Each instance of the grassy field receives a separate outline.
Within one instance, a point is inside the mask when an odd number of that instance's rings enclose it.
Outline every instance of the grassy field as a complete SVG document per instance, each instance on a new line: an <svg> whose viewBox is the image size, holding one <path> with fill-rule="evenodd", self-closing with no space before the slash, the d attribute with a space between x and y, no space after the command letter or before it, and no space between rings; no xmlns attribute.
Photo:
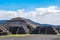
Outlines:
<svg viewBox="0 0 60 40"><path fill-rule="evenodd" d="M30 36L34 35L41 36L60 36L60 34L56 35L50 34L9 34L11 35L6 35L0 36L1 37L11 37L22 36Z"/></svg>
<svg viewBox="0 0 60 40"><path fill-rule="evenodd" d="M42 34L9 34L11 35L0 36L0 40L60 40L60 35L52 35L50 34L51 35L44 34L46 35Z"/></svg>
<svg viewBox="0 0 60 40"><path fill-rule="evenodd" d="M21 36L30 36L30 34L9 34L11 35L6 35L0 36L1 37L10 37Z"/></svg>

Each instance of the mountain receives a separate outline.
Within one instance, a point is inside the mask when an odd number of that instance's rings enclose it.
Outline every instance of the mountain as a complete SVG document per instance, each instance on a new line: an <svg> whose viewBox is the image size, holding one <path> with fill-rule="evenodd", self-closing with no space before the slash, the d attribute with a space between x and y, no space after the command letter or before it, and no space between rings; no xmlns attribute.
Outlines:
<svg viewBox="0 0 60 40"><path fill-rule="evenodd" d="M42 26L53 26L55 25L47 24L41 24L33 21L29 19L26 19L31 22L35 25Z"/></svg>
<svg viewBox="0 0 60 40"><path fill-rule="evenodd" d="M29 19L26 19L35 25L40 26L40 23L35 22Z"/></svg>
<svg viewBox="0 0 60 40"><path fill-rule="evenodd" d="M52 27L52 26L56 28L60 28L60 25L56 25L48 24L43 24L35 22L29 19L26 19L29 21L33 23L34 25L39 26L48 26Z"/></svg>
<svg viewBox="0 0 60 40"><path fill-rule="evenodd" d="M27 19L27 20L36 25L40 25L40 24L33 21L29 19ZM3 24L7 21L9 20L0 20L0 24Z"/></svg>
<svg viewBox="0 0 60 40"><path fill-rule="evenodd" d="M0 20L0 24L4 24L7 20Z"/></svg>
<svg viewBox="0 0 60 40"><path fill-rule="evenodd" d="M60 25L56 25L46 24L41 24L33 21L29 19L26 19L35 25L38 26L50 26L59 27L60 29ZM0 24L3 24L7 21L9 20L0 20Z"/></svg>

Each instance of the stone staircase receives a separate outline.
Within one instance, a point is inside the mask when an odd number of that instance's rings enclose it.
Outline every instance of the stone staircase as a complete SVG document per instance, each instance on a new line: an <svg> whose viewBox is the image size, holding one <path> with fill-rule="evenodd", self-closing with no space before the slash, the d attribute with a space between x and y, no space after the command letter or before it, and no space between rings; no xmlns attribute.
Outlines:
<svg viewBox="0 0 60 40"><path fill-rule="evenodd" d="M29 33L29 29L27 27L23 27L23 28L28 35Z"/></svg>
<svg viewBox="0 0 60 40"><path fill-rule="evenodd" d="M25 20L28 26L29 24L31 27L32 28L36 28L36 25L35 25L30 22L31 21Z"/></svg>
<svg viewBox="0 0 60 40"><path fill-rule="evenodd" d="M12 34L3 26L0 27L0 28L2 31L7 33L8 34Z"/></svg>
<svg viewBox="0 0 60 40"><path fill-rule="evenodd" d="M56 28L52 27L54 31L58 34L60 33L58 32L60 31L56 30Z"/></svg>

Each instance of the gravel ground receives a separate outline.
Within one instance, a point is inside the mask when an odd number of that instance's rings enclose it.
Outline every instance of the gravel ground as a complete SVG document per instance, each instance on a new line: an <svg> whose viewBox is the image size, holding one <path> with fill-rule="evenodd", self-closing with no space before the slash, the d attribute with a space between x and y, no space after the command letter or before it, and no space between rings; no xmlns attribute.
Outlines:
<svg viewBox="0 0 60 40"><path fill-rule="evenodd" d="M11 37L1 37L0 40L60 40L60 36L54 35L32 35L28 36L23 36Z"/></svg>

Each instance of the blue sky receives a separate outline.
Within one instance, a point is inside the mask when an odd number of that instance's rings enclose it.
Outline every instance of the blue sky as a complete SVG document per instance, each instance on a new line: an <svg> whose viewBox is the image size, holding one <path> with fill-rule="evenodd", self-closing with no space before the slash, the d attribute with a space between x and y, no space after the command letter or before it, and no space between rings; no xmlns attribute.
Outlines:
<svg viewBox="0 0 60 40"><path fill-rule="evenodd" d="M60 0L0 0L0 20L9 20L16 17L20 17L32 20L39 23L44 24L49 24L60 25Z"/></svg>
<svg viewBox="0 0 60 40"><path fill-rule="evenodd" d="M15 11L19 9L22 9L31 10L35 8L46 7L50 6L54 5L52 6L56 6L60 7L60 0L0 0L0 10L10 10L11 12L11 10Z"/></svg>

